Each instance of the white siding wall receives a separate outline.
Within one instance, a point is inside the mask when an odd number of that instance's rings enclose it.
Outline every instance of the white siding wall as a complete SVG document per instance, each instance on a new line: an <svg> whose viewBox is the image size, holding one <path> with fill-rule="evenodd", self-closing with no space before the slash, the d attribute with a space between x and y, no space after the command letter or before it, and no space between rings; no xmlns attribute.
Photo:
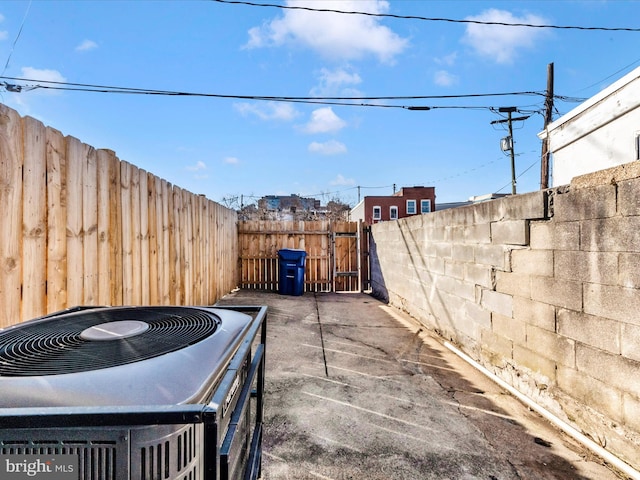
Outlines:
<svg viewBox="0 0 640 480"><path fill-rule="evenodd" d="M572 177L627 163L637 160L636 138L640 133L640 67L639 67L598 94L550 124L547 129L539 134L541 139L548 135L550 149L553 155L552 186L570 184Z"/></svg>

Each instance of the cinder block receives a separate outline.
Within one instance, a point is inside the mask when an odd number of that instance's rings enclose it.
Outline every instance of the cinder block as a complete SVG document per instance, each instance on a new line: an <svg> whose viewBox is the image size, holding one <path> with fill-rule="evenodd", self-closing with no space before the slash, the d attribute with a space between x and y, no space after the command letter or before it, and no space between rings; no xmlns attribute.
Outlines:
<svg viewBox="0 0 640 480"><path fill-rule="evenodd" d="M483 329L490 330L492 326L492 313L481 306L474 302L468 301L464 301L464 308L465 316L478 325Z"/></svg>
<svg viewBox="0 0 640 480"><path fill-rule="evenodd" d="M486 265L480 265L473 263L466 263L464 266L464 279L466 282L481 286L490 289L495 289L495 277L493 267Z"/></svg>
<svg viewBox="0 0 640 480"><path fill-rule="evenodd" d="M474 218L474 207L470 205L470 208L465 207L450 209L448 225L471 225L475 223Z"/></svg>
<svg viewBox="0 0 640 480"><path fill-rule="evenodd" d="M513 342L509 339L499 335L489 330L482 330L480 340L485 354L488 353L491 358L491 363L495 365L499 365L503 363L501 360L505 358L508 359L513 359Z"/></svg>
<svg viewBox="0 0 640 480"><path fill-rule="evenodd" d="M528 220L508 220L490 223L491 241L494 244L520 245L524 246L529 244L529 224Z"/></svg>
<svg viewBox="0 0 640 480"><path fill-rule="evenodd" d="M635 325L640 325L640 316L637 315L640 310L640 295L638 290L623 287L615 286L592 284L585 284L584 293L584 312L590 314L616 320ZM579 310L576 307L572 310Z"/></svg>
<svg viewBox="0 0 640 480"><path fill-rule="evenodd" d="M618 278L618 254L611 252L566 251L565 251L556 251L554 255L554 267L555 277L559 279L572 279L575 281L612 285L617 284Z"/></svg>
<svg viewBox="0 0 640 480"><path fill-rule="evenodd" d="M559 309L557 313L557 329L559 334L577 341L614 354L621 354L621 326L620 322L565 309ZM640 345L637 350L640 354Z"/></svg>
<svg viewBox="0 0 640 480"><path fill-rule="evenodd" d="M612 387L631 394L640 397L640 382L638 382L638 377L640 373L640 362L635 361L578 343L576 346L576 364L578 371L590 376Z"/></svg>
<svg viewBox="0 0 640 480"><path fill-rule="evenodd" d="M532 276L531 279L531 298L537 301L550 304L556 306L578 311L582 311L582 284L566 280L558 280L553 278L536 276Z"/></svg>
<svg viewBox="0 0 640 480"><path fill-rule="evenodd" d="M434 243L435 251L436 256L443 258L451 258L452 246L452 244L448 242L437 242L439 243Z"/></svg>
<svg viewBox="0 0 640 480"><path fill-rule="evenodd" d="M463 239L465 243L470 244L487 244L491 243L491 228L489 223L480 223L478 224L471 225L464 227L463 235Z"/></svg>
<svg viewBox="0 0 640 480"><path fill-rule="evenodd" d="M529 325L527 328L527 345L530 350L539 352L541 355L567 367L575 367L575 341L569 338L557 334L544 329Z"/></svg>
<svg viewBox="0 0 640 480"><path fill-rule="evenodd" d="M618 204L620 213L625 216L635 216L640 215L640 178L629 179L618 183Z"/></svg>
<svg viewBox="0 0 640 480"><path fill-rule="evenodd" d="M471 223L475 224L484 223L489 223L492 221L498 220L499 218L494 218L495 212L493 204L496 202L492 199L491 201L481 202L469 207L473 216L473 220Z"/></svg>
<svg viewBox="0 0 640 480"><path fill-rule="evenodd" d="M435 242L446 241L450 240L445 237L445 229L441 228L434 227L433 225L430 225L424 229L423 238L422 240L425 242Z"/></svg>
<svg viewBox="0 0 640 480"><path fill-rule="evenodd" d="M509 251L507 247L500 245L477 245L475 248L475 258L477 264L493 266L500 270L510 271Z"/></svg>
<svg viewBox="0 0 640 480"><path fill-rule="evenodd" d="M474 262L474 250L473 246L468 244L464 244L454 243L452 246L452 251L451 255L453 260L464 262Z"/></svg>
<svg viewBox="0 0 640 480"><path fill-rule="evenodd" d="M618 264L619 273L618 284L623 287L640 289L640 253L619 253Z"/></svg>
<svg viewBox="0 0 640 480"><path fill-rule="evenodd" d="M491 201L485 203L489 206L491 213L489 221L507 220L540 219L545 218L546 212L547 193L544 191L536 191L530 193L517 195Z"/></svg>
<svg viewBox="0 0 640 480"><path fill-rule="evenodd" d="M464 265L463 263L445 259L445 275L461 280L465 279L464 278Z"/></svg>
<svg viewBox="0 0 640 480"><path fill-rule="evenodd" d="M530 276L525 274L495 271L496 285L495 291L514 296L518 296L527 298L531 298L531 285Z"/></svg>
<svg viewBox="0 0 640 480"><path fill-rule="evenodd" d="M432 274L443 275L445 271L445 260L441 258L434 256L426 257L427 268Z"/></svg>
<svg viewBox="0 0 640 480"><path fill-rule="evenodd" d="M636 431L640 431L640 400L637 398L627 394L623 395L623 416L624 414L623 422L627 427Z"/></svg>
<svg viewBox="0 0 640 480"><path fill-rule="evenodd" d="M556 331L555 307L549 304L530 300L532 299L513 296L513 318L525 323L545 329L552 332Z"/></svg>
<svg viewBox="0 0 640 480"><path fill-rule="evenodd" d="M513 297L510 295L486 289L482 289L481 304L484 308L496 313L509 317L513 317Z"/></svg>
<svg viewBox="0 0 640 480"><path fill-rule="evenodd" d="M630 217L616 217L603 219L589 220L581 222L581 249L592 251L629 252L640 252L640 216L634 216Z"/></svg>
<svg viewBox="0 0 640 480"><path fill-rule="evenodd" d="M557 369L557 384L559 388L568 394L574 399L583 404L588 405L597 411L616 421L620 422L624 421L623 406L623 394L619 389L613 388L609 385L574 369L559 365Z"/></svg>
<svg viewBox="0 0 640 480"><path fill-rule="evenodd" d="M492 331L497 335L508 339L520 345L525 346L526 344L526 324L520 320L504 316L494 312L491 316Z"/></svg>
<svg viewBox="0 0 640 480"><path fill-rule="evenodd" d="M452 277L445 276L437 277L437 280L434 284L435 288L452 295L456 297L471 301L475 301L475 285L470 284Z"/></svg>
<svg viewBox="0 0 640 480"><path fill-rule="evenodd" d="M567 193L554 195L554 219L557 221L567 221L608 218L616 215L617 205L616 199L617 194L615 185L605 185L590 188L576 189L572 189Z"/></svg>
<svg viewBox="0 0 640 480"><path fill-rule="evenodd" d="M578 221L572 222L559 222L554 220L546 221L531 222L530 227L530 247L535 250L540 250L544 249L553 250L580 250L580 224Z"/></svg>
<svg viewBox="0 0 640 480"><path fill-rule="evenodd" d="M621 332L621 354L625 357L635 361L640 362L640 326L623 323L620 324Z"/></svg>
<svg viewBox="0 0 640 480"><path fill-rule="evenodd" d="M552 277L554 275L553 264L553 252L550 250L543 250L522 249L511 251L511 266L514 273Z"/></svg>
<svg viewBox="0 0 640 480"><path fill-rule="evenodd" d="M556 364L554 361L542 356L539 352L534 351L522 346L514 344L513 349L513 359L517 364L539 373L545 376L552 382L556 382Z"/></svg>

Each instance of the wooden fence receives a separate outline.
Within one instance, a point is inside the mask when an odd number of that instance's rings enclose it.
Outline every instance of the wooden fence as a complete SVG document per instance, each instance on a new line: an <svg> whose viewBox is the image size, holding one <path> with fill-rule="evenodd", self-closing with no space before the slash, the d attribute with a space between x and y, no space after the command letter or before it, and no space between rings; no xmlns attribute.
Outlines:
<svg viewBox="0 0 640 480"><path fill-rule="evenodd" d="M192 194L124 161L120 161L112 151L95 149L72 137L68 137L30 117L21 118L14 110L0 104L0 290L0 328L52 312L78 305L166 305L211 304L238 284L237 266L238 246L236 213L201 196Z"/></svg>
<svg viewBox="0 0 640 480"><path fill-rule="evenodd" d="M357 222L336 222L326 221L243 221L238 223L238 238L240 258L240 288L273 291L279 290L279 267L278 250L283 249L300 249L306 252L304 283L304 290L308 292L351 291L360 291L361 285L358 253L362 250L357 247L357 240L361 238L358 232L361 228Z"/></svg>

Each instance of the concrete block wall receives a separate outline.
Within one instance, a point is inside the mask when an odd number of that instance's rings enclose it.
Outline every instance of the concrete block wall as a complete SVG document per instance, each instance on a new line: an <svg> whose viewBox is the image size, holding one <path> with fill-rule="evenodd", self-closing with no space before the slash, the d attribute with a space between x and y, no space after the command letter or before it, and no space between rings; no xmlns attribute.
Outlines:
<svg viewBox="0 0 640 480"><path fill-rule="evenodd" d="M413 316L446 339L451 341L511 384L635 467L640 467L640 257L640 161L580 178L566 186L374 225L372 229L372 292Z"/></svg>

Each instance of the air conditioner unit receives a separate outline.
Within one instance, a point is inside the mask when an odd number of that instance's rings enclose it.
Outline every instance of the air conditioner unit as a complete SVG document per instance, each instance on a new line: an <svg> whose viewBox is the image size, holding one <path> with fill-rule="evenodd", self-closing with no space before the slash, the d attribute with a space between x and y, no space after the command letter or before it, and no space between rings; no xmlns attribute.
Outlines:
<svg viewBox="0 0 640 480"><path fill-rule="evenodd" d="M23 478L27 468L55 469L59 479L104 480L195 480L256 478L260 475L264 384L264 351L266 344L266 307L78 307L19 324L0 331L0 479Z"/></svg>

